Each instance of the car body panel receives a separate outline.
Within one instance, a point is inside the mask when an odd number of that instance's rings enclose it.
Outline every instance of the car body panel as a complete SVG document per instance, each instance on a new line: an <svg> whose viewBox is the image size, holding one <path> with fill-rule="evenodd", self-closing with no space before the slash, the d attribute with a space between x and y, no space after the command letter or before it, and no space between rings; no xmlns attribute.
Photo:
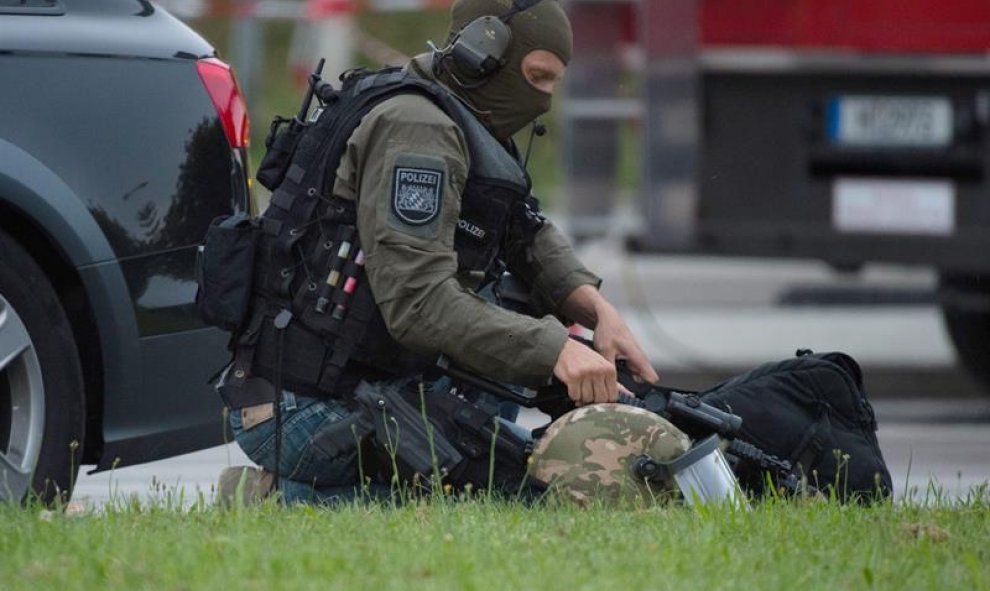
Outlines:
<svg viewBox="0 0 990 591"><path fill-rule="evenodd" d="M64 2L63 14L33 14L28 8L21 14L10 12L0 16L0 52L34 52L48 54L64 54L163 59L208 57L214 53L212 46L176 18L148 1L136 0L85 0Z"/></svg>
<svg viewBox="0 0 990 591"><path fill-rule="evenodd" d="M0 136L32 154L44 154L45 163L72 188L98 222L110 242L115 258L125 258L199 243L210 220L234 207L230 199L218 200L216 195L231 194L230 170L214 163L231 159L230 150L212 104L196 72L194 62L179 60L168 62L87 57L21 56L0 55L0 76L19 83L0 94L0 107L5 115L0 121ZM86 88L77 97L63 91L73 88ZM51 104L39 104L38 97L51 97ZM66 84L68 88L54 89L52 84ZM166 96L161 91L162 87L173 90ZM112 142L98 140L112 136Z"/></svg>
<svg viewBox="0 0 990 591"><path fill-rule="evenodd" d="M0 79L17 82L0 87L0 212L11 207L43 236L79 275L97 328L97 343L78 342L79 348L99 348L102 392L101 433L87 435L87 445L99 446L98 469L135 464L205 447L222 442L221 403L207 380L227 360L226 334L204 326L195 311L194 265L196 249L213 217L248 207L243 151L231 149L193 58L215 55L213 48L188 27L150 3L137 0L62 0L64 16L0 15Z"/></svg>
<svg viewBox="0 0 990 591"><path fill-rule="evenodd" d="M50 238L61 247L62 253L76 268L113 258L113 251L105 235L82 201L60 177L43 163L0 135L0 195L4 201L32 219L49 234Z"/></svg>
<svg viewBox="0 0 990 591"><path fill-rule="evenodd" d="M224 443L223 408L219 397L206 382L227 360L226 343L229 336L211 327L199 330L140 338L136 351L141 367L138 387L115 393L105 406L104 449L95 471L120 467L194 451Z"/></svg>
<svg viewBox="0 0 990 591"><path fill-rule="evenodd" d="M196 245L128 259L121 262L121 268L128 286L140 337L153 336L188 330L196 330L204 328L195 308L194 301L197 288L194 270L197 254Z"/></svg>

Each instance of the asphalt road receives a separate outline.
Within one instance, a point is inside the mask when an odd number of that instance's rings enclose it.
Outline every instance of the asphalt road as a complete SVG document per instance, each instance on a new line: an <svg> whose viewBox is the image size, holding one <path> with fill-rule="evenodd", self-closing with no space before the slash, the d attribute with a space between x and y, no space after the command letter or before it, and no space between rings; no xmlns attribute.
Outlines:
<svg viewBox="0 0 990 591"><path fill-rule="evenodd" d="M861 362L878 416L880 444L892 472L896 495L920 498L937 492L958 498L973 486L990 481L990 395L957 368L955 356L931 296L936 280L930 272L895 268L869 269L858 277L838 275L816 263L625 255L614 242L604 240L581 249L584 260L604 278L603 292L623 313L668 384L686 388L703 386L764 361L792 356L797 348L847 351ZM218 473L224 466L248 463L233 444L146 465L79 477L74 498L92 504L136 494L142 498L184 488L187 501L199 491L211 498Z"/></svg>

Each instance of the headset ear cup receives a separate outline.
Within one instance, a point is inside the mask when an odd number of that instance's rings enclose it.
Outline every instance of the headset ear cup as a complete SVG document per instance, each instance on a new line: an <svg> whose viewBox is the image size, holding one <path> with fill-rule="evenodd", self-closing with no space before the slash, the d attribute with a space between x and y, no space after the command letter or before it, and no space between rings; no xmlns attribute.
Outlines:
<svg viewBox="0 0 990 591"><path fill-rule="evenodd" d="M511 32L508 26L497 17L491 16L484 16L474 20L461 29L451 48L451 53L460 66L468 70L474 75L481 77L489 75L499 69L504 61L505 55L511 42Z"/></svg>

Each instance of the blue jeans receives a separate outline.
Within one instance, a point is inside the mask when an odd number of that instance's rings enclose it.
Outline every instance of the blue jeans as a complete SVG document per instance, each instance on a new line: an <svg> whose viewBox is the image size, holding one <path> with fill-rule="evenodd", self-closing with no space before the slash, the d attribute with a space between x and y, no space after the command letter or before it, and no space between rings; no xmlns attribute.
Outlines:
<svg viewBox="0 0 990 591"><path fill-rule="evenodd" d="M321 448L313 444L314 437L323 430L331 428L348 417L352 412L337 400L322 400L294 395L285 391L282 402L282 436L279 486L287 503L310 499L315 490L326 489L328 500L335 496L353 497L359 482L357 444L351 449L342 449L332 458ZM275 473L275 421L268 420L249 429L244 429L240 411L232 411L229 415L229 423L237 443L251 460L267 471Z"/></svg>
<svg viewBox="0 0 990 591"><path fill-rule="evenodd" d="M282 402L282 437L279 488L286 503L306 502L332 504L363 498L388 499L392 492L388 483L367 479L374 475L361 474L358 441L353 446L337 445L332 456L324 447L315 444L321 434L328 433L352 415L352 411L339 401L331 399L322 400L295 395L285 391ZM269 420L244 430L240 411L231 411L229 421L235 440L249 458L268 472L275 472L275 420ZM444 393L450 389L450 379L442 378L429 387L430 394ZM501 418L503 428L511 429L522 437L530 437L528 430ZM400 378L383 384L406 384L411 378ZM361 486L363 476L365 486Z"/></svg>

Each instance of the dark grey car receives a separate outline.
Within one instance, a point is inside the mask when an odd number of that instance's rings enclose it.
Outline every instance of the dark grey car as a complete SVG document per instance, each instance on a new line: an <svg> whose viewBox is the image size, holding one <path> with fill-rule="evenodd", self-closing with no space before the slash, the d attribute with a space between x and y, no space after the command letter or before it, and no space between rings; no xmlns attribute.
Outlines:
<svg viewBox="0 0 990 591"><path fill-rule="evenodd" d="M0 498L23 499L33 488L47 501L68 490L81 462L103 469L148 461L210 446L222 441L221 407L207 380L226 361L225 335L202 325L194 309L196 249L211 219L247 205L246 151L247 113L232 73L203 38L147 0L0 0Z"/></svg>

